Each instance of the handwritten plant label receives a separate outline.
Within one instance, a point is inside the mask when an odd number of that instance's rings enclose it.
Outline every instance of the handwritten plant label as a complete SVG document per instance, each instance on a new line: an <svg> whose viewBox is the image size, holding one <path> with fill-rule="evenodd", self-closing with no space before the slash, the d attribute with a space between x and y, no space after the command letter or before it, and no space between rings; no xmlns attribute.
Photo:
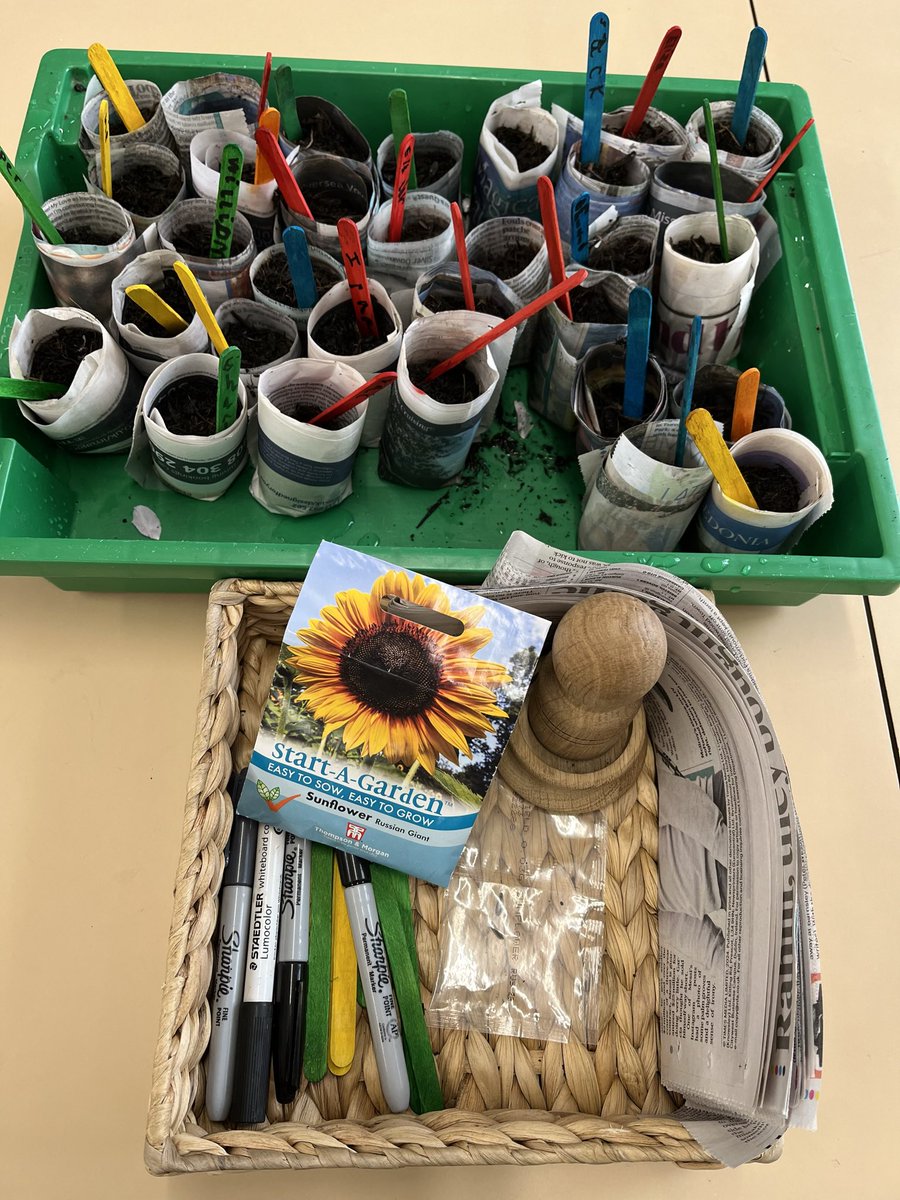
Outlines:
<svg viewBox="0 0 900 1200"><path fill-rule="evenodd" d="M282 122L285 138L294 143L299 143L302 139L302 129L297 112L291 67L287 64L282 64L275 70L275 91L279 109L282 115Z"/></svg>
<svg viewBox="0 0 900 1200"><path fill-rule="evenodd" d="M388 234L389 241L397 242L401 241L405 203L410 183L410 176L414 158L414 135L410 133L405 136L401 144L397 162Z"/></svg>
<svg viewBox="0 0 900 1200"><path fill-rule="evenodd" d="M573 261L584 266L588 266L589 250L590 196L587 191L583 191L573 199L571 206L571 253Z"/></svg>
<svg viewBox="0 0 900 1200"><path fill-rule="evenodd" d="M659 46L655 57L641 88L634 106L622 130L621 137L628 139L636 138L661 81L682 35L680 26L673 26L665 34Z"/></svg>
<svg viewBox="0 0 900 1200"><path fill-rule="evenodd" d="M64 239L43 210L41 205L25 183L14 163L0 146L0 170L28 215L49 243L57 245L64 245Z"/></svg>
<svg viewBox="0 0 900 1200"><path fill-rule="evenodd" d="M602 123L604 110L609 32L609 18L604 12L597 12L590 21L588 56L585 88L583 133L582 137L581 160L587 164L598 164L600 159Z"/></svg>
<svg viewBox="0 0 900 1200"><path fill-rule="evenodd" d="M350 218L340 218L337 227L343 263L350 292L350 297L360 334L364 337L374 338L378 336L378 329L367 277L358 228Z"/></svg>
<svg viewBox="0 0 900 1200"><path fill-rule="evenodd" d="M210 257L214 259L224 259L230 257L243 165L243 153L237 145L229 143L223 147L219 172L219 182L216 199L210 250Z"/></svg>
<svg viewBox="0 0 900 1200"><path fill-rule="evenodd" d="M317 299L317 290L313 268L309 253L306 235L303 229L298 226L289 226L283 233L283 243L298 309L305 310L315 306Z"/></svg>
<svg viewBox="0 0 900 1200"><path fill-rule="evenodd" d="M466 308L470 311L475 311L475 302L468 256L466 245L462 214L458 203L454 201L451 205L451 216L453 227L455 244L460 271L461 284Z"/></svg>
<svg viewBox="0 0 900 1200"><path fill-rule="evenodd" d="M389 112L396 159L400 161L402 144L405 137L412 132L412 128L407 95L406 91L400 87L389 92ZM416 190L417 184L415 165L413 161L410 169L409 178L409 186L412 190Z"/></svg>
<svg viewBox="0 0 900 1200"><path fill-rule="evenodd" d="M216 406L216 432L220 433L230 428L237 418L238 404L238 386L240 378L241 352L238 346L228 346L220 356L218 366Z"/></svg>

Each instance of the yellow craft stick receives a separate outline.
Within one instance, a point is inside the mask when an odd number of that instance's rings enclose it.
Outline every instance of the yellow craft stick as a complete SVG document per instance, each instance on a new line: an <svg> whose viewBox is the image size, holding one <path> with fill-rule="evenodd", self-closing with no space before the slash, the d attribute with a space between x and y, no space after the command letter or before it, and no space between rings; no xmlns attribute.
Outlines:
<svg viewBox="0 0 900 1200"><path fill-rule="evenodd" d="M686 419L687 428L723 493L733 501L754 509L759 508L722 436L717 429L710 413L704 409L698 409L691 412Z"/></svg>
<svg viewBox="0 0 900 1200"><path fill-rule="evenodd" d="M280 129L280 113L278 109L268 107L261 116L258 127L265 130L269 130L277 141ZM254 180L255 185L269 183L274 177L273 173L265 156L257 150L255 165Z"/></svg>
<svg viewBox="0 0 900 1200"><path fill-rule="evenodd" d="M108 51L101 43L93 43L88 50L88 57L90 64L103 87L106 91L128 132L133 132L144 126L146 122Z"/></svg>
<svg viewBox="0 0 900 1200"><path fill-rule="evenodd" d="M130 285L125 290L126 295L145 312L149 315L169 334L179 334L188 328L188 323L148 285L142 284Z"/></svg>
<svg viewBox="0 0 900 1200"><path fill-rule="evenodd" d="M106 196L112 199L112 179L109 124L109 105L108 100L104 98L100 104L98 122L100 149L99 147L100 159L101 187Z"/></svg>
<svg viewBox="0 0 900 1200"><path fill-rule="evenodd" d="M335 860L333 871L332 910L331 986L327 1060L329 1071L335 1075L345 1075L349 1070L354 1058L356 1022L357 962L343 889Z"/></svg>
<svg viewBox="0 0 900 1200"><path fill-rule="evenodd" d="M741 374L737 382L735 399L731 424L731 441L735 442L752 431L760 379L760 371L756 368L749 368Z"/></svg>
<svg viewBox="0 0 900 1200"><path fill-rule="evenodd" d="M217 322L196 278L185 262L178 260L173 264L173 268L190 300L201 320L217 353L222 354L229 344Z"/></svg>

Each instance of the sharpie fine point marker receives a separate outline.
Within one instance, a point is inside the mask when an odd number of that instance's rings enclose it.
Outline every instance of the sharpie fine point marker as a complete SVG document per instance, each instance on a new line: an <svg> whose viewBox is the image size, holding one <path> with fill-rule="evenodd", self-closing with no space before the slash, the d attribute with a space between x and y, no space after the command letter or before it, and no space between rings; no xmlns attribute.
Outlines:
<svg viewBox="0 0 900 1200"><path fill-rule="evenodd" d="M376 905L368 863L346 852L338 851L336 857L347 906L360 975L366 1000L366 1008L382 1091L391 1111L402 1112L409 1107L410 1087L404 1054L398 1011L389 968L386 946Z"/></svg>
<svg viewBox="0 0 900 1200"><path fill-rule="evenodd" d="M301 1072L308 972L311 877L311 849L308 840L287 833L285 841L278 954L274 991L275 1010L273 1044L273 1068L276 1097L283 1105L292 1103L299 1089Z"/></svg>
<svg viewBox="0 0 900 1200"><path fill-rule="evenodd" d="M237 1054L230 1120L236 1124L257 1124L265 1120L271 1053L273 1018L273 994L277 952L282 872L286 834L279 828L265 824L260 825L257 842L247 964L244 979L244 992L239 1017Z"/></svg>

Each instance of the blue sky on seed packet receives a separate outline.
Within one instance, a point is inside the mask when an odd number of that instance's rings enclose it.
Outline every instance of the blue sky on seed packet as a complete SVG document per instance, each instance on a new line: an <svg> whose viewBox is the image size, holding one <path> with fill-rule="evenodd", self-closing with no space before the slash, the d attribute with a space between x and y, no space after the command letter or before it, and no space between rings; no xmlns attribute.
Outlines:
<svg viewBox="0 0 900 1200"><path fill-rule="evenodd" d="M410 577L417 573L349 548L322 541L317 551L301 590L297 606L284 634L284 642L289 645L299 645L297 631L308 625L311 617L318 616L322 608L335 602L336 593L355 588L368 593L376 579L391 569L403 569ZM480 623L488 625L494 632L493 639L475 657L507 664L515 651L530 646L540 648L549 629L549 621L476 596L452 585L437 581L449 597L451 608L456 610L476 604L485 605L485 616Z"/></svg>

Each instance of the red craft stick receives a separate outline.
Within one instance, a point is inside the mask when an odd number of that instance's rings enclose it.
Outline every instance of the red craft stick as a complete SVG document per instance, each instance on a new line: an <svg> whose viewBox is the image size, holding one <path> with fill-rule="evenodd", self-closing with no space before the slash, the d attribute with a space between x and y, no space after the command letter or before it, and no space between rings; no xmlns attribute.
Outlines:
<svg viewBox="0 0 900 1200"><path fill-rule="evenodd" d="M408 133L402 140L399 150L395 172L394 189L392 198L388 236L389 242L397 242L401 240L405 204L409 185L410 172L414 159L414 134Z"/></svg>
<svg viewBox="0 0 900 1200"><path fill-rule="evenodd" d="M752 202L760 196L762 192L798 144L814 123L814 118L811 117L800 130L777 159L766 175L753 191L748 198L747 203Z"/></svg>
<svg viewBox="0 0 900 1200"><path fill-rule="evenodd" d="M424 382L428 383L455 367L504 334L578 286L587 278L588 272L582 268L575 273L543 294L453 355L435 366L426 377Z"/></svg>
<svg viewBox="0 0 900 1200"><path fill-rule="evenodd" d="M343 263L350 291L350 297L359 331L362 337L378 337L378 329L368 282L358 228L353 220L345 217L339 220L337 226Z"/></svg>
<svg viewBox="0 0 900 1200"><path fill-rule="evenodd" d="M456 249L460 270L461 284L466 308L470 311L476 310L469 263L465 241L465 235L461 211L457 202L451 202L451 215Z"/></svg>
<svg viewBox="0 0 900 1200"><path fill-rule="evenodd" d="M255 133L255 140L258 148L268 163L276 180L283 199L291 210L312 221L315 219L297 183L275 138L269 130L259 127Z"/></svg>
<svg viewBox="0 0 900 1200"><path fill-rule="evenodd" d="M257 125L267 107L267 96L271 72L272 62L272 53L267 51L265 62L261 85L260 95L257 118Z"/></svg>
<svg viewBox="0 0 900 1200"><path fill-rule="evenodd" d="M555 285L564 281L566 277L565 263L560 236L553 184L548 176L540 176L537 182L537 186L541 217L548 253L551 279ZM564 294L560 302L560 307L569 320L573 320L573 313L569 296Z"/></svg>
<svg viewBox="0 0 900 1200"><path fill-rule="evenodd" d="M306 423L312 425L322 425L328 420L336 418L351 410L374 394L395 381L398 373L391 371L385 371L377 374L361 386L314 416Z"/></svg>
<svg viewBox="0 0 900 1200"><path fill-rule="evenodd" d="M682 35L681 27L673 26L665 34L659 46L652 64L638 95L634 106L621 132L622 138L634 138L642 124L655 96L657 90Z"/></svg>

